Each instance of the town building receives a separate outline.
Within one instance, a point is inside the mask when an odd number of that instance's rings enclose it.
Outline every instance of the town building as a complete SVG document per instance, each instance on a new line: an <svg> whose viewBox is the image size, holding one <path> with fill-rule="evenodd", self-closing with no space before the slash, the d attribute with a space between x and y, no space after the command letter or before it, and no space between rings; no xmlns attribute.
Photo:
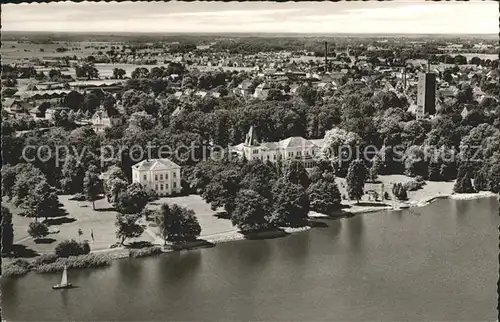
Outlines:
<svg viewBox="0 0 500 322"><path fill-rule="evenodd" d="M91 123L93 128L96 133L102 133L106 130L104 129L121 124L121 118L118 116L113 115L109 115L109 114L105 108L101 106L97 110L93 115L90 120Z"/></svg>
<svg viewBox="0 0 500 322"><path fill-rule="evenodd" d="M246 136L245 142L232 147L232 152L248 160L254 160L259 159L262 161L269 161L274 163L280 160L286 160L295 159L303 161L305 169L313 168L315 165L314 157L319 155L323 139L313 140L308 140L301 137L292 137L276 142L260 142L255 131L253 126L251 126Z"/></svg>
<svg viewBox="0 0 500 322"><path fill-rule="evenodd" d="M417 103L416 118L420 119L428 115L434 115L436 111L436 74L432 73L421 73L419 75L417 89Z"/></svg>
<svg viewBox="0 0 500 322"><path fill-rule="evenodd" d="M146 188L153 190L160 196L166 196L182 192L181 191L181 167L175 163L168 159L153 159L149 160L144 160L132 166L132 183L139 183Z"/></svg>

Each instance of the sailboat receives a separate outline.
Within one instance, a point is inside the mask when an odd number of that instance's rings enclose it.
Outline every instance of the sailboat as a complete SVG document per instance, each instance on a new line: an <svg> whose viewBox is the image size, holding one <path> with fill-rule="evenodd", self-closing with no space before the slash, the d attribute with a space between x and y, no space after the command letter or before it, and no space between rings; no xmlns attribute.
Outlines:
<svg viewBox="0 0 500 322"><path fill-rule="evenodd" d="M64 266L64 269L61 280L61 283L53 286L52 288L54 289L58 289L71 288L72 286L72 284L67 282L67 268L68 267Z"/></svg>

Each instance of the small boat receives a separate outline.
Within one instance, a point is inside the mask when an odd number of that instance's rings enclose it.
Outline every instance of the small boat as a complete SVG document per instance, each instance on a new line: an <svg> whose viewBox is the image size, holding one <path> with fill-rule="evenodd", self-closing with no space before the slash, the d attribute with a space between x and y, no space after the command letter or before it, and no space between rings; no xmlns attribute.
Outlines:
<svg viewBox="0 0 500 322"><path fill-rule="evenodd" d="M67 268L68 267L64 266L64 269L61 280L61 283L56 285L52 286L53 289L60 289L71 288L72 286L72 284L67 282Z"/></svg>

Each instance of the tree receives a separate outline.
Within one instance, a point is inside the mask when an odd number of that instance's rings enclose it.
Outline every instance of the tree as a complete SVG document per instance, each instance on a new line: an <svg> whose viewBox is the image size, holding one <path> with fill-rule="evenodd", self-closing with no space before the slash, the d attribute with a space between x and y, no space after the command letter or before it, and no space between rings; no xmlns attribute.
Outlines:
<svg viewBox="0 0 500 322"><path fill-rule="evenodd" d="M125 191L119 194L117 199L115 202L115 206L118 212L122 214L137 214L141 212L147 204L149 197L146 191L142 185L138 183L131 183Z"/></svg>
<svg viewBox="0 0 500 322"><path fill-rule="evenodd" d="M270 220L269 213L270 215L270 208L269 201L265 198L261 196L256 192L248 189L244 189L238 192L235 202L235 208L231 215L231 222L240 229L244 234L266 230L270 229L274 226Z"/></svg>
<svg viewBox="0 0 500 322"><path fill-rule="evenodd" d="M116 236L120 241L120 243L122 246L127 238L134 238L138 237L143 233L144 229L142 226L136 223L138 219L138 215L132 214L117 214L115 225L117 227Z"/></svg>
<svg viewBox="0 0 500 322"><path fill-rule="evenodd" d="M366 181L367 175L367 170L365 165L363 161L359 159L352 161L349 167L347 176L346 180L347 184L348 195L351 200L356 200L358 204L360 200L364 193L364 186Z"/></svg>
<svg viewBox="0 0 500 322"><path fill-rule="evenodd" d="M88 201L92 202L93 211L95 209L95 200L98 200L101 188L98 170L95 166L92 166L85 172L85 176L83 182L84 192Z"/></svg>
<svg viewBox="0 0 500 322"><path fill-rule="evenodd" d="M278 225L296 227L305 225L308 217L309 207L310 202L304 187L301 185L295 184L285 179L280 179L275 184L273 188L273 207L272 222Z"/></svg>
<svg viewBox="0 0 500 322"><path fill-rule="evenodd" d="M157 214L156 220L162 236L165 242L168 241L176 243L180 242L193 241L197 239L201 232L201 226L200 226L193 210L182 207L175 204L171 206L167 204L163 204Z"/></svg>
<svg viewBox="0 0 500 322"><path fill-rule="evenodd" d="M25 210L26 216L39 218L42 217L48 218L56 215L59 207L59 203L56 189L48 184L47 180L43 177L39 177L35 182L31 182L32 186L30 186L27 195L23 197L18 205Z"/></svg>
<svg viewBox="0 0 500 322"><path fill-rule="evenodd" d="M308 174L301 161L299 160L290 160L285 166L284 176L289 182L303 186L306 190L309 185L309 179Z"/></svg>
<svg viewBox="0 0 500 322"><path fill-rule="evenodd" d="M401 183L395 183L392 188L392 192L396 199L401 200L406 200L408 199L407 192L407 188Z"/></svg>
<svg viewBox="0 0 500 322"><path fill-rule="evenodd" d="M65 240L61 242L55 247L55 253L58 257L62 257L77 256L87 254L90 252L90 245L86 241L82 243L77 242L74 240Z"/></svg>
<svg viewBox="0 0 500 322"><path fill-rule="evenodd" d="M311 185L307 190L307 194L309 198L310 202L310 206L311 210L328 215L329 215L334 211L340 209L341 199L341 195L337 185L335 182L335 176L331 174L327 174L316 182Z"/></svg>
<svg viewBox="0 0 500 322"><path fill-rule="evenodd" d="M0 238L1 254L9 254L12 249L14 233L12 221L12 215L9 209L1 205L0 229Z"/></svg>
<svg viewBox="0 0 500 322"><path fill-rule="evenodd" d="M460 166L458 170L457 179L453 188L454 193L472 193L476 192L472 184L472 182L470 176L470 170L469 166L466 161L460 165Z"/></svg>
<svg viewBox="0 0 500 322"><path fill-rule="evenodd" d="M81 78L86 78L87 80L99 78L99 71L94 66L92 63L85 63L80 65L75 66L75 71L76 77Z"/></svg>
<svg viewBox="0 0 500 322"><path fill-rule="evenodd" d="M126 71L124 69L118 68L114 68L113 71L113 78L118 79L124 79L122 78L126 75Z"/></svg>
<svg viewBox="0 0 500 322"><path fill-rule="evenodd" d="M369 175L369 179L372 183L376 182L379 173L384 164L380 156L376 155L372 160L372 164L369 170L368 177Z"/></svg>
<svg viewBox="0 0 500 322"><path fill-rule="evenodd" d="M116 166L111 166L106 172L106 178L103 183L104 189L108 202L115 203L120 193L126 190L128 183L126 180L125 174L123 172L120 168Z"/></svg>
<svg viewBox="0 0 500 322"><path fill-rule="evenodd" d="M203 190L202 196L206 202L210 203L213 210L217 209L219 207L224 207L227 213L231 214L234 208L236 196L241 187L241 175L239 171L229 168L214 175L213 178Z"/></svg>
<svg viewBox="0 0 500 322"><path fill-rule="evenodd" d="M48 235L49 233L48 226L45 224L40 222L34 221L29 224L29 227L28 234L35 239L35 241Z"/></svg>
<svg viewBox="0 0 500 322"><path fill-rule="evenodd" d="M76 157L71 154L67 156L62 168L62 178L60 183L62 190L66 193L76 193L83 192L83 182L85 175L85 169L83 164L79 163Z"/></svg>

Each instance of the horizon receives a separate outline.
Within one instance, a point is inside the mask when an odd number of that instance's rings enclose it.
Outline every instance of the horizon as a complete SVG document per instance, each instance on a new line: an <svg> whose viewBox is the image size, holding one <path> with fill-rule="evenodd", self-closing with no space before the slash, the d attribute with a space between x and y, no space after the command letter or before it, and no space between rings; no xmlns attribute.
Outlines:
<svg viewBox="0 0 500 322"><path fill-rule="evenodd" d="M423 35L492 35L498 33L498 6L495 1L439 2L401 0L388 2L289 2L282 3L264 2L183 2L173 1L164 3L158 2L135 3L85 2L79 3L63 2L36 4L3 4L2 9L3 32L54 32L85 33L126 33L225 34L263 34L334 35L338 34ZM57 21L53 17L53 12L57 12Z"/></svg>

